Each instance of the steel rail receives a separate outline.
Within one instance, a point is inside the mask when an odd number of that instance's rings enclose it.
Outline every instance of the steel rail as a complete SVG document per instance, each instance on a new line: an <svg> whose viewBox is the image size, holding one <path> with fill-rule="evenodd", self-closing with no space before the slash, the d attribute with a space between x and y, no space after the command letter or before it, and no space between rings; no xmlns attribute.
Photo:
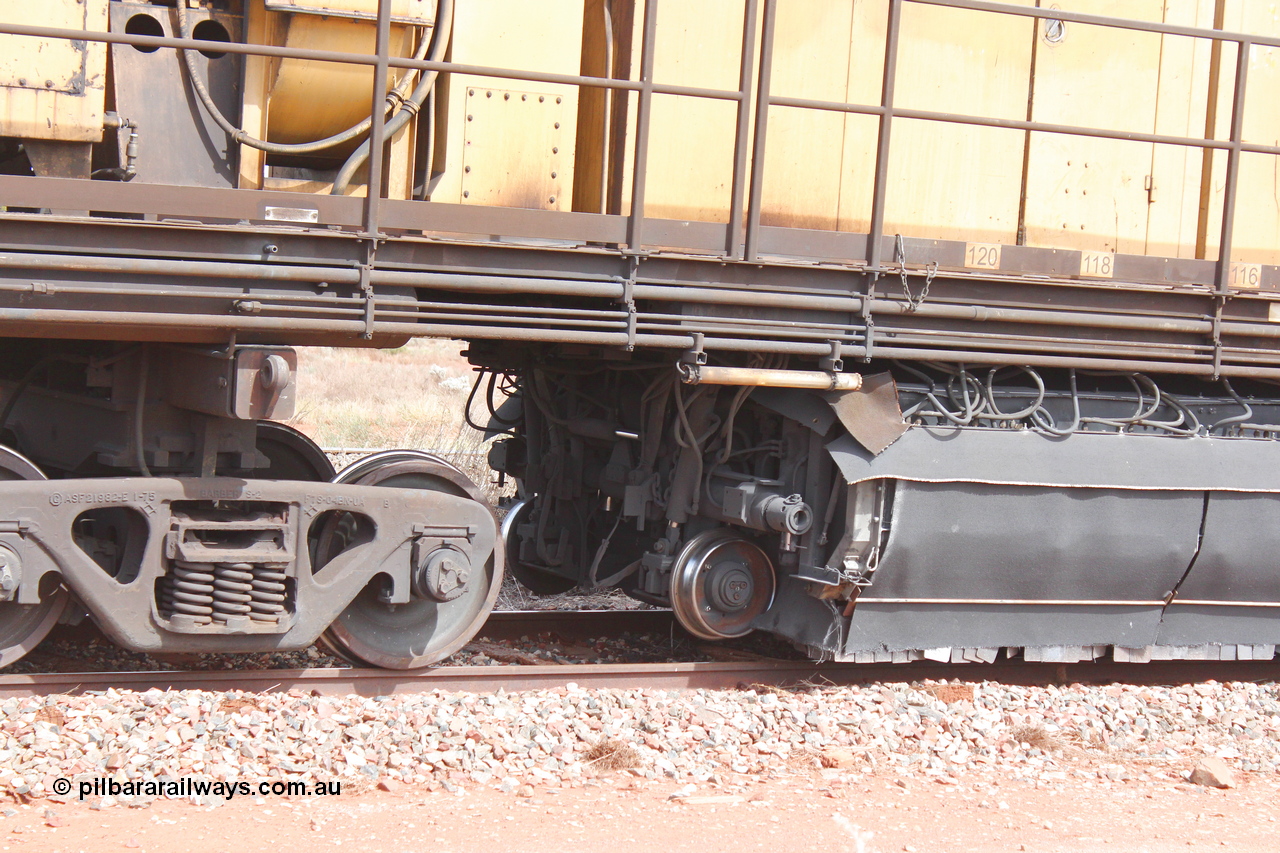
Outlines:
<svg viewBox="0 0 1280 853"><path fill-rule="evenodd" d="M326 266L220 261L194 261L104 256L2 252L0 256L0 269L12 269L169 276L184 275L199 278L224 278L241 281L252 280L360 285L360 271L349 265ZM623 295L623 284L606 280L568 280L519 276L474 275L374 269L368 275L372 283L453 290L550 295L590 296L617 299Z"/></svg>
<svg viewBox="0 0 1280 853"><path fill-rule="evenodd" d="M494 611L476 637L482 639L518 639L522 636L550 632L581 639L607 634L614 636L623 632L632 632L669 634L673 631L683 632L675 621L673 612L669 610L593 610Z"/></svg>
<svg viewBox="0 0 1280 853"><path fill-rule="evenodd" d="M0 675L0 699L80 694L110 690L185 690L269 692L300 691L311 695L380 697L439 691L490 692L564 688L570 684L589 689L743 689L758 686L798 687L802 688L889 683L912 683L927 679L1027 685L1121 683L1151 685L1184 684L1205 681L1273 682L1280 678L1280 661L1155 661L1143 664L1104 662L1063 664L1015 662L944 664L927 661L865 664L797 661L756 660L743 662L458 666L408 672L362 669L166 671Z"/></svg>
<svg viewBox="0 0 1280 853"><path fill-rule="evenodd" d="M647 633L688 636L676 622L672 611L663 609L625 610L580 609L576 610L535 610L493 611L473 640L518 640L523 637L549 633L568 639L583 640L605 635L615 637L623 633ZM77 626L59 625L50 633L50 639L82 644L94 641L106 643L111 642L91 620L84 620ZM325 453L354 452L365 454L381 452L380 448L325 448ZM483 452L469 455L484 456ZM38 659L38 649L33 655Z"/></svg>
<svg viewBox="0 0 1280 853"><path fill-rule="evenodd" d="M934 345L945 340L959 346L969 344L980 350L987 348L1008 351L1076 353L1106 352L1144 357L1187 358L1210 353L1212 349L1209 344L1120 342L1097 338L1076 338L1056 336L1030 337L1013 333L1001 333L984 330L968 331L954 329L938 330L921 330L908 327L886 325L880 330L894 333L894 340L901 343L914 342L924 345Z"/></svg>
<svg viewBox="0 0 1280 853"><path fill-rule="evenodd" d="M379 64L376 54L339 52L265 45L51 27L0 22L0 34L150 47L179 48L279 58L292 58L370 66ZM1248 42L1269 47L1280 47L1280 38L1132 19L1066 11L1054 8L1021 6L982 0L902 0L913 4L939 6L1039 19L1050 19L1105 27L1234 43ZM400 69L435 70L481 76L489 76L637 91L643 88L642 82L614 78L557 74L400 57L387 57L389 67ZM737 101L744 99L741 91L655 84L654 92Z"/></svg>

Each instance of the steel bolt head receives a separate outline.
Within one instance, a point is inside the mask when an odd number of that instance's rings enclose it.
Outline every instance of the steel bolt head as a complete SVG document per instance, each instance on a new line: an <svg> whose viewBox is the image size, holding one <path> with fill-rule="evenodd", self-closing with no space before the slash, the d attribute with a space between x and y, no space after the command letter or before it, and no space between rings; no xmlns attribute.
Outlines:
<svg viewBox="0 0 1280 853"><path fill-rule="evenodd" d="M20 584L22 572L22 562L18 554L6 546L0 545L0 600L11 600Z"/></svg>
<svg viewBox="0 0 1280 853"><path fill-rule="evenodd" d="M413 578L413 590L419 597L432 599L442 602L454 600L464 593L471 577L472 568L465 554L453 548L443 547L432 551L422 560Z"/></svg>

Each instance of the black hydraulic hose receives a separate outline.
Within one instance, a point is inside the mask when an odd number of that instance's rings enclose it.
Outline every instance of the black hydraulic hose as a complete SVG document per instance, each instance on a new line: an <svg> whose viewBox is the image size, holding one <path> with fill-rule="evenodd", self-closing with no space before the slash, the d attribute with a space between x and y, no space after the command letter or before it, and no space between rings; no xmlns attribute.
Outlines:
<svg viewBox="0 0 1280 853"><path fill-rule="evenodd" d="M385 127L385 139L390 140L416 116L433 88L438 75L436 70L422 71L417 87L392 118L387 121ZM438 0L436 20L428 56L428 61L440 61L447 47L451 33L454 7L454 0ZM351 154L337 173L331 193L335 195L343 195L357 171L366 161L370 154L370 141L366 138ZM371 189L371 193L379 190Z"/></svg>
<svg viewBox="0 0 1280 853"><path fill-rule="evenodd" d="M1045 432L1058 437L1063 437L1073 434L1080 429L1081 421L1081 409L1075 368L1071 369L1068 374L1073 411L1073 419L1070 425L1065 428L1059 428L1054 418L1041 407L1031 413L1031 418L1038 428Z"/></svg>
<svg viewBox="0 0 1280 853"><path fill-rule="evenodd" d="M1210 432L1231 425L1247 423L1253 416L1253 409L1235 391L1228 380L1224 377L1220 380L1228 394L1238 405L1244 409L1244 413L1222 419L1214 423L1208 428Z"/></svg>
<svg viewBox="0 0 1280 853"><path fill-rule="evenodd" d="M204 82L197 72L194 59L189 51L179 48L178 52L182 55L191 85L206 110L214 120L235 142L270 153L283 154L307 154L327 149L354 139L367 132L372 124L372 116L341 132L323 139L302 143L274 143L254 137L228 120L214 102ZM404 103L403 91L413 75L407 73L400 83L386 97L386 109L391 110L398 104ZM176 7L180 38L191 39L185 2L177 2ZM423 58L427 43L425 41L412 58L419 60ZM452 0L440 0L440 5L452 6Z"/></svg>

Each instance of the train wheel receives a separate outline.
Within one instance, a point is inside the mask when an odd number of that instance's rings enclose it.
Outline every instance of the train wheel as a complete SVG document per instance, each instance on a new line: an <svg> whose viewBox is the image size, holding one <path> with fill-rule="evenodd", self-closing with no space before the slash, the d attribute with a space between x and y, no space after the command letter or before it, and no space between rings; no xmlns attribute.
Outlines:
<svg viewBox="0 0 1280 853"><path fill-rule="evenodd" d="M519 558L520 545L517 533L518 526L528 520L536 506L531 498L517 502L510 507L502 522L501 533L506 553L506 569L521 585L537 595L557 595L568 591L576 587L576 581L521 562Z"/></svg>
<svg viewBox="0 0 1280 853"><path fill-rule="evenodd" d="M694 536L676 555L671 578L670 598L674 612L681 625L692 634L703 639L718 640L743 636L751 631L750 622L771 606L775 589L774 571L770 560L759 547L725 528L719 528Z"/></svg>
<svg viewBox="0 0 1280 853"><path fill-rule="evenodd" d="M41 599L39 603L28 605L11 602L0 602L0 668L16 662L39 644L59 620L70 600L70 593L52 576L46 575L40 589ZM39 468L24 457L8 448L0 447L0 480L43 480L47 478ZM6 563L19 557L0 543L0 562ZM0 574L5 573L0 567Z"/></svg>
<svg viewBox="0 0 1280 853"><path fill-rule="evenodd" d="M319 446L303 433L284 424L268 421L260 421L257 426L256 449L269 459L268 468L255 471L254 476L265 479L328 482L334 478L335 470L329 458Z"/></svg>
<svg viewBox="0 0 1280 853"><path fill-rule="evenodd" d="M503 552L501 537L495 537L495 550L483 566L471 566L459 574L461 590L451 586L449 601L416 598L405 604L389 604L379 600L380 584L376 580L363 589L324 634L325 642L345 657L379 667L393 669L415 669L435 663L461 648L482 626L491 611L501 585ZM486 503L480 491L458 468L435 456L416 451L390 451L369 457L344 470L334 481L353 484L440 491ZM336 516L320 534L318 567L345 547L344 517Z"/></svg>
<svg viewBox="0 0 1280 853"><path fill-rule="evenodd" d="M267 468L255 471L254 476L266 479L291 480L314 482L329 482L337 475L332 463L322 449L310 438L298 430L281 423L269 421L260 421L257 426L256 449L269 459ZM322 635L317 642L324 650L353 664L360 663L342 649L329 642L326 636ZM313 563L318 555L313 546L311 556Z"/></svg>

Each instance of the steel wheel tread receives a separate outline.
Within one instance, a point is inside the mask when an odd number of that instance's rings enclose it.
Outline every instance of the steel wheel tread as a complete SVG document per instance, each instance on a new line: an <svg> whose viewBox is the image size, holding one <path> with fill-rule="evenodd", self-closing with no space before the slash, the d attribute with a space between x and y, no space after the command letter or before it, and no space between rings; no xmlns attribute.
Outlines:
<svg viewBox="0 0 1280 853"><path fill-rule="evenodd" d="M0 668L15 663L37 646L58 622L71 600L71 592L47 574L42 584L40 604L26 605L10 602L0 602ZM0 480L46 480L45 475L34 463L9 448L0 446Z"/></svg>
<svg viewBox="0 0 1280 853"><path fill-rule="evenodd" d="M324 641L342 656L382 668L403 670L424 668L440 661L464 646L482 627L496 601L502 577L503 543L495 528L494 549L484 566L472 567L472 578L462 596L449 602L415 599L406 604L388 605L379 600L376 582L365 587L323 634ZM487 504L478 488L457 467L436 456L418 451L390 451L365 458L344 470L333 482L441 491Z"/></svg>

